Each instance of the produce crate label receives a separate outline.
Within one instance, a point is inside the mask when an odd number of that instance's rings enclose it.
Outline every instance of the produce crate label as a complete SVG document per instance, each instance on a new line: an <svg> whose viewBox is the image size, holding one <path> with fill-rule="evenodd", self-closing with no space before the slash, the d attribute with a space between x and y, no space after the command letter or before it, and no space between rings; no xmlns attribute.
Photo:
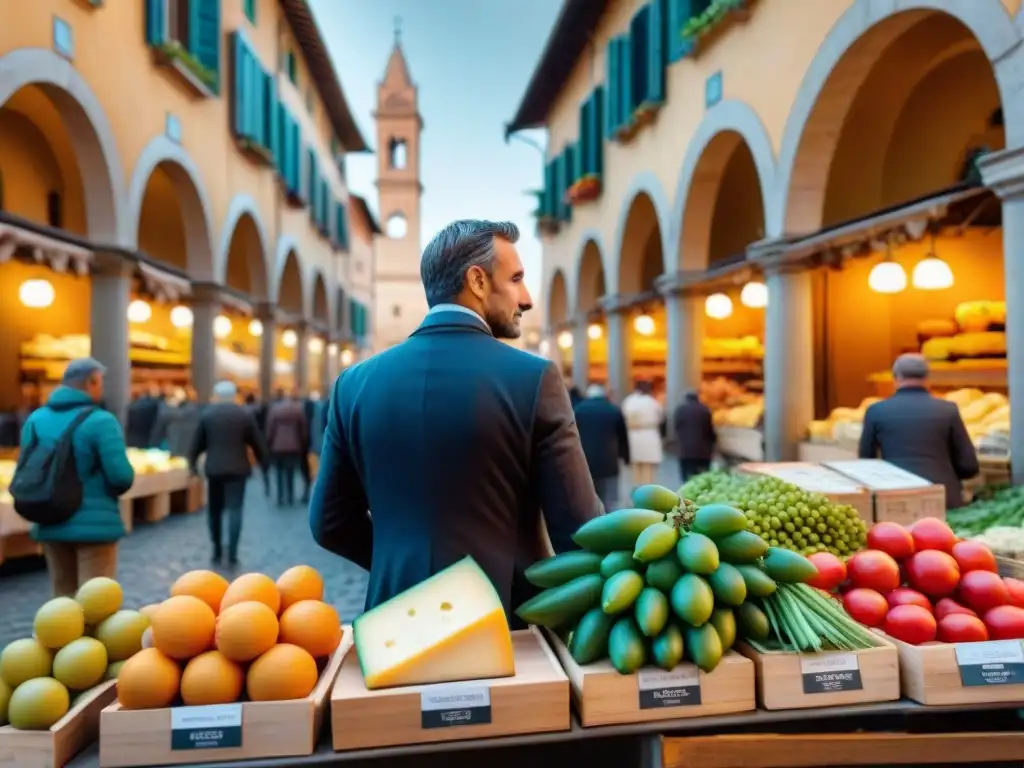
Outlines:
<svg viewBox="0 0 1024 768"><path fill-rule="evenodd" d="M1000 640L995 641L955 644L954 648L962 684L966 686L976 686L1024 683L1024 647L1020 640Z"/></svg>
<svg viewBox="0 0 1024 768"><path fill-rule="evenodd" d="M672 672L654 669L640 669L637 674L640 709L650 709L701 705L700 673L697 667L690 663L679 664Z"/></svg>
<svg viewBox="0 0 1024 768"><path fill-rule="evenodd" d="M182 750L242 747L242 725L243 713L242 704L225 704L219 705L180 707L171 708L171 750Z"/></svg>
<svg viewBox="0 0 1024 768"><path fill-rule="evenodd" d="M879 491L890 490L907 490L929 488L933 483L882 460L872 459L828 462L825 465L873 490Z"/></svg>
<svg viewBox="0 0 1024 768"><path fill-rule="evenodd" d="M827 653L801 655L800 659L803 690L804 694L830 693L846 691L863 690L863 684L857 655L853 653Z"/></svg>
<svg viewBox="0 0 1024 768"><path fill-rule="evenodd" d="M841 494L848 493L857 493L861 489L855 482L826 468L817 467L812 465L783 465L773 468L767 464L769 468L766 473L804 489L812 492Z"/></svg>
<svg viewBox="0 0 1024 768"><path fill-rule="evenodd" d="M427 686L421 692L421 728L426 729L491 723L491 705L489 686L446 685Z"/></svg>

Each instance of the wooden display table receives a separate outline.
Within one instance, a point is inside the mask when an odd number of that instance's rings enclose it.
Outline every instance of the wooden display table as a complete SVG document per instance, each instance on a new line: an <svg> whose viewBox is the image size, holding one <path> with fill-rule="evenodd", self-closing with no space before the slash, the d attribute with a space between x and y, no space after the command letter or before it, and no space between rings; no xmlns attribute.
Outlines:
<svg viewBox="0 0 1024 768"><path fill-rule="evenodd" d="M139 514L146 523L155 523L165 518L171 513L171 494L188 490L190 480L187 468L178 468L170 470L136 475L135 481L132 486L119 500L121 515L126 531L130 533L133 529L135 515Z"/></svg>
<svg viewBox="0 0 1024 768"><path fill-rule="evenodd" d="M874 459L825 462L826 466L855 481L871 493L873 501L873 522L890 521L908 525L923 517L945 518L946 500L944 487L930 482L885 461Z"/></svg>

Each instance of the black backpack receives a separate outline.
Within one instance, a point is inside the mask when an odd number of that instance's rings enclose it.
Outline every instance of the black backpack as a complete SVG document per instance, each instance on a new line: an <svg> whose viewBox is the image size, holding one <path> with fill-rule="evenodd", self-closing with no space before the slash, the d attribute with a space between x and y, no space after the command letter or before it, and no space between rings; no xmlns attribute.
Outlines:
<svg viewBox="0 0 1024 768"><path fill-rule="evenodd" d="M9 491L14 500L15 511L27 521L45 526L61 524L69 520L80 508L83 500L83 486L77 468L72 436L78 428L97 408L85 407L78 412L53 445L44 445L39 439L34 427L30 423L28 443L20 453Z"/></svg>

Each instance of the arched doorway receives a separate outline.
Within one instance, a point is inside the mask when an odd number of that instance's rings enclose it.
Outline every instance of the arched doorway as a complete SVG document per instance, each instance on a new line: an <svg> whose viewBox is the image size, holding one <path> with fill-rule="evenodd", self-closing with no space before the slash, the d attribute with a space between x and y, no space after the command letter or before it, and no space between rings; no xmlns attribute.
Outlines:
<svg viewBox="0 0 1024 768"><path fill-rule="evenodd" d="M221 317L215 321L214 332L217 343L218 368L237 382L245 391L256 391L259 387L259 364L264 326L262 319L252 311L269 300L266 260L266 247L262 231L253 211L243 211L229 224L231 229L223 234L227 239L220 269L220 282L228 288L221 307ZM239 301L232 300L231 294L239 294Z"/></svg>
<svg viewBox="0 0 1024 768"><path fill-rule="evenodd" d="M139 249L158 262L184 273L195 280L210 280L214 274L209 222L206 212L205 196L201 193L198 179L177 160L161 160L149 171L137 209L137 241Z"/></svg>
<svg viewBox="0 0 1024 768"><path fill-rule="evenodd" d="M600 303L606 292L606 285L603 255L597 241L590 239L583 244L578 261L574 291L575 303L572 307L572 312L578 323L572 334L562 333L556 339L564 356L571 351L572 361L573 383L582 391L589 382L608 382L607 355L607 334Z"/></svg>
<svg viewBox="0 0 1024 768"><path fill-rule="evenodd" d="M276 293L276 302L278 307L285 312L297 318L304 316L305 305L302 284L302 273L299 258L295 250L291 249L286 252L283 262L279 267L278 283Z"/></svg>
<svg viewBox="0 0 1024 768"><path fill-rule="evenodd" d="M319 326L328 327L330 320L330 316L328 296L325 279L321 271L317 271L314 276L312 300L312 318Z"/></svg>
<svg viewBox="0 0 1024 768"><path fill-rule="evenodd" d="M550 328L556 329L568 322L568 295L565 277L562 269L556 269L549 283L547 309L547 323Z"/></svg>
<svg viewBox="0 0 1024 768"><path fill-rule="evenodd" d="M338 287L336 294L334 313L334 333L344 335L347 330L345 311L347 300L347 296L343 287Z"/></svg>
<svg viewBox="0 0 1024 768"><path fill-rule="evenodd" d="M299 258L294 248L288 248L278 266L276 286L272 299L278 309L286 315L288 320L294 323L306 316L302 274ZM299 349L300 338L295 328L286 326L279 328L275 348L275 388L293 389L302 384L298 376L298 368L306 359L305 351Z"/></svg>
<svg viewBox="0 0 1024 768"><path fill-rule="evenodd" d="M219 277L221 282L233 290L243 294L254 302L266 302L269 297L266 257L267 249L262 232L253 213L247 211L240 214L233 224L228 240L226 256L224 260L223 272Z"/></svg>

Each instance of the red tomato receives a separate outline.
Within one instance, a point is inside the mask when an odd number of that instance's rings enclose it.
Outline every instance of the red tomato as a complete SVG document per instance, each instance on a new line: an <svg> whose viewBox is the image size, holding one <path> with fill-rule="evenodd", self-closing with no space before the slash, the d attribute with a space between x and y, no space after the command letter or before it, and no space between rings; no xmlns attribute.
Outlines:
<svg viewBox="0 0 1024 768"><path fill-rule="evenodd" d="M951 598L945 597L938 600L934 609L934 614L939 621L951 614L963 614L973 616L977 615L974 611L958 603Z"/></svg>
<svg viewBox="0 0 1024 768"><path fill-rule="evenodd" d="M867 534L867 546L871 549L879 550L885 552L895 559L899 560L907 558L914 554L915 548L914 540L910 532L902 526L894 522L879 522L871 527Z"/></svg>
<svg viewBox="0 0 1024 768"><path fill-rule="evenodd" d="M1024 581L1010 577L1004 577L1003 580L1008 590L1009 596L1009 603L1015 606L1024 608Z"/></svg>
<svg viewBox="0 0 1024 768"><path fill-rule="evenodd" d="M994 573L998 571L995 557L989 548L980 542L969 540L960 540L953 545L952 554L960 569L961 573L966 573L972 571L990 571Z"/></svg>
<svg viewBox="0 0 1024 768"><path fill-rule="evenodd" d="M847 579L847 566L841 559L829 552L816 552L806 558L814 564L818 571L816 576L805 583L830 593Z"/></svg>
<svg viewBox="0 0 1024 768"><path fill-rule="evenodd" d="M847 562L847 570L850 578L856 587L872 589L884 594L893 590L900 586L900 578L899 567L895 560L888 554L879 550L868 549L857 553Z"/></svg>
<svg viewBox="0 0 1024 768"><path fill-rule="evenodd" d="M975 616L962 613L950 613L938 621L937 630L937 638L940 642L949 643L972 642L980 642L989 640L989 633L983 621Z"/></svg>
<svg viewBox="0 0 1024 768"><path fill-rule="evenodd" d="M1002 578L996 574L989 571L972 571L962 575L959 588L959 595L962 602L982 614L993 608L1010 603L1010 594Z"/></svg>
<svg viewBox="0 0 1024 768"><path fill-rule="evenodd" d="M921 593L913 589L906 587L901 587L894 590L886 595L887 602L890 608L900 605L918 605L932 612L932 605L928 597Z"/></svg>
<svg viewBox="0 0 1024 768"><path fill-rule="evenodd" d="M1024 639L1024 609L1009 605L1003 605L992 609L984 614L984 622L988 630L990 639L995 640Z"/></svg>
<svg viewBox="0 0 1024 768"><path fill-rule="evenodd" d="M843 604L846 611L853 619L869 627L878 627L884 622L888 608L885 597L875 590L864 588L857 588L847 591L843 597Z"/></svg>
<svg viewBox="0 0 1024 768"><path fill-rule="evenodd" d="M950 553L956 541L956 537L953 531L944 521L931 517L919 519L914 523L910 530L917 552L924 550L936 550Z"/></svg>
<svg viewBox="0 0 1024 768"><path fill-rule="evenodd" d="M940 597L952 594L960 581L960 574L958 566L952 556L944 552L933 550L919 551L907 561L907 574L910 585L916 589L931 597Z"/></svg>
<svg viewBox="0 0 1024 768"><path fill-rule="evenodd" d="M917 645L934 640L937 632L937 624L933 614L918 605L901 605L890 610L885 619L883 629L885 633L899 640L913 645Z"/></svg>

